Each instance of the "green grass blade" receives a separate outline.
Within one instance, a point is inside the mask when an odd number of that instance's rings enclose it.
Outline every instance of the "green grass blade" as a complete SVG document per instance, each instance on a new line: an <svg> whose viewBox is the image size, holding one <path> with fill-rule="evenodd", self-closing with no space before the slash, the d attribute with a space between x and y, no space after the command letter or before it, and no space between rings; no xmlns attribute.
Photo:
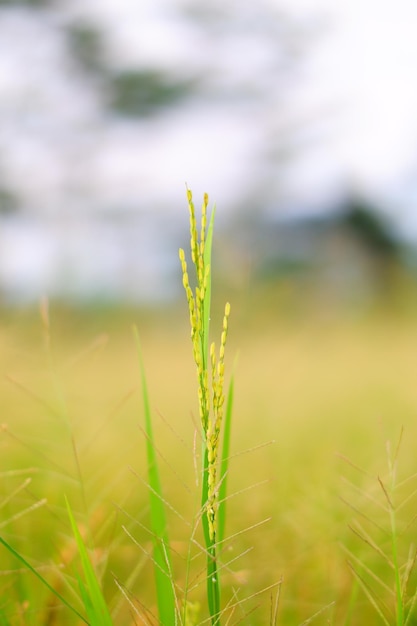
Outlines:
<svg viewBox="0 0 417 626"><path fill-rule="evenodd" d="M85 579L85 583L79 577L79 583L80 591L89 619L91 626L114 626L99 583L95 572L88 555L86 547L76 524L71 508L67 499L66 500L67 510L80 558Z"/></svg>
<svg viewBox="0 0 417 626"><path fill-rule="evenodd" d="M86 586L80 576L77 574L76 576L80 593L87 615L89 624L92 625L97 623L96 617L93 605Z"/></svg>
<svg viewBox="0 0 417 626"><path fill-rule="evenodd" d="M149 488L151 528L154 540L154 569L158 607L160 623L164 626L174 626L176 622L176 600L173 586L171 560L166 517L155 447L149 398L144 366L141 352L138 331L134 328L140 367L145 420L146 444Z"/></svg>
<svg viewBox="0 0 417 626"><path fill-rule="evenodd" d="M55 588L51 586L45 578L21 555L5 540L0 536L0 542L20 563L40 580L54 595L56 597L70 610L80 619L85 623L88 624L88 621L78 612L76 608L71 605Z"/></svg>
<svg viewBox="0 0 417 626"><path fill-rule="evenodd" d="M220 480L219 497L218 520L218 527L217 532L218 542L221 543L224 539L226 515L227 480L227 473L230 454L231 428L231 422L233 405L234 389L234 378L232 376L229 386L227 398L226 407L224 418L222 454L220 462Z"/></svg>
<svg viewBox="0 0 417 626"><path fill-rule="evenodd" d="M210 615L212 619L212 624L219 624L217 617L220 611L220 586L217 569L217 565L216 544L211 540L210 536L208 520L206 509L208 497L208 452L206 446L204 449L203 473L202 490L202 510L204 511L202 517L202 524L205 544L207 552L207 599Z"/></svg>

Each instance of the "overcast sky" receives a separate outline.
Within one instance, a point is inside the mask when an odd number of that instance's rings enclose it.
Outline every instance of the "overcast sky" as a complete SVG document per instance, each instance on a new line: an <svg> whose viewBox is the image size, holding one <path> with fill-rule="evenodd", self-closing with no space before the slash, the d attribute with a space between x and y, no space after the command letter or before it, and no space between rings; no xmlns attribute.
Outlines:
<svg viewBox="0 0 417 626"><path fill-rule="evenodd" d="M312 3L300 0L290 4L318 9L319 5L327 14L331 25L321 44L315 48L311 61L311 77L316 84L317 98L333 98L343 104L340 123L333 139L324 148L323 160L326 161L327 177L331 176L332 162L336 162L354 184L374 194L382 203L385 194L392 194L393 210L403 214L408 223L416 225L417 209L416 200L417 178L417 74L415 70L417 58L417 39L414 34L417 21L417 4L409 0L394 2L387 0L318 0Z"/></svg>
<svg viewBox="0 0 417 626"><path fill-rule="evenodd" d="M310 117L317 120L301 135L299 153L283 169L286 175L278 176L283 210L317 211L330 204L333 196L350 189L368 194L394 215L405 231L417 234L417 38L414 33L417 22L417 3L412 0L273 0L261 2L230 2L225 10L223 2L212 2L212 8L241 24L254 22L253 29L241 27L223 37L210 38L210 29L198 35L185 21L178 20L170 2L141 1L140 9L134 0L109 0L105 3L92 0L78 3L84 13L93 15L108 32L109 57L128 64L148 59L163 66L192 68L206 66L217 73L217 88L227 89L228 78L237 86L253 81L261 89L262 75L267 77L271 42L264 39L264 31L256 28L257 17L270 11L288 16L297 27L306 28L311 24L312 35L303 50L297 75L288 79L289 86L271 76L264 87L266 93L254 107L212 106L184 109L155 128L149 127L146 162L140 164L142 190L152 196L152 187L159 186L162 194L172 197L182 193L182 183L185 179L200 192L208 188L219 202L227 206L245 189L249 177L257 177L264 132L304 124ZM131 170L138 171L135 148L130 152L121 147L124 157L115 152L103 166L120 191Z"/></svg>
<svg viewBox="0 0 417 626"><path fill-rule="evenodd" d="M70 202L68 190L78 184L99 203L136 203L139 191L145 202L157 206L182 200L185 180L199 193L207 189L225 208L239 201L262 174L265 134L276 133L278 141L291 128L301 147L277 175L283 208L316 210L326 204L326 199L349 187L386 199L410 225L414 218L417 159L417 36L417 3L411 0L276 0L229 2L211 2L212 14L224 15L229 31L199 30L176 12L174 6L192 6L193 2L154 0L76 0L63 4L65 19L88 18L104 33L107 63L124 68L152 64L185 75L206 70L216 92L225 95L230 88L247 88L252 84L259 97L250 105L237 105L233 98L178 108L163 117L137 124L100 122L96 119L98 104L93 89L74 72L64 50L59 21L51 15L3 9L0 18L0 91L3 114L0 119L2 172L14 183L25 180L25 200L39 198L45 207ZM256 23L276 15L277 23L281 15L308 34L293 76L275 70L271 57L279 55L278 28L269 39ZM272 188L270 203L278 205ZM82 164L89 176L82 180ZM273 186L270 175L264 181Z"/></svg>

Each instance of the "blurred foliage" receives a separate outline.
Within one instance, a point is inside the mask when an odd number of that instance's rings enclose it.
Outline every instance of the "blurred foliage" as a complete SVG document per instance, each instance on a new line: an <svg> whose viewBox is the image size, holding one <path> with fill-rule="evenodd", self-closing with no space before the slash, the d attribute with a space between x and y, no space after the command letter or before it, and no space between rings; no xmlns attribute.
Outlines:
<svg viewBox="0 0 417 626"><path fill-rule="evenodd" d="M192 90L191 82L177 81L167 73L149 68L111 71L106 65L101 31L86 22L79 22L70 26L67 33L71 56L79 63L82 68L91 74L98 76L103 80L104 89L107 94L106 105L119 114L134 117L148 116L162 108L172 105L187 96Z"/></svg>
<svg viewBox="0 0 417 626"><path fill-rule="evenodd" d="M4 187L0 187L0 215L7 215L13 213L18 210L19 204L17 198L14 194Z"/></svg>
<svg viewBox="0 0 417 626"><path fill-rule="evenodd" d="M110 93L110 106L118 113L129 116L146 116L163 107L171 105L189 95L192 88L189 82L176 81L161 72L155 70L145 69L124 71L110 78L108 85Z"/></svg>
<svg viewBox="0 0 417 626"><path fill-rule="evenodd" d="M371 271L371 279L373 292L381 296L390 298L396 294L399 284L404 282L404 277L410 273L410 269L406 267L406 253L405 246L396 235L394 231L384 220L380 211L362 200L356 199L350 203L342 220L342 225L350 236L356 241L359 247L368 258L368 267ZM407 283L411 287L409 279Z"/></svg>
<svg viewBox="0 0 417 626"><path fill-rule="evenodd" d="M70 50L72 55L81 65L85 69L91 72L99 72L103 70L103 50L101 36L97 29L84 22L80 22L70 26L67 33L68 37Z"/></svg>
<svg viewBox="0 0 417 626"><path fill-rule="evenodd" d="M392 230L386 225L378 214L376 210L360 200L354 200L348 208L342 221L344 222L353 235L357 237L368 250L372 253L388 259L399 258L402 247Z"/></svg>

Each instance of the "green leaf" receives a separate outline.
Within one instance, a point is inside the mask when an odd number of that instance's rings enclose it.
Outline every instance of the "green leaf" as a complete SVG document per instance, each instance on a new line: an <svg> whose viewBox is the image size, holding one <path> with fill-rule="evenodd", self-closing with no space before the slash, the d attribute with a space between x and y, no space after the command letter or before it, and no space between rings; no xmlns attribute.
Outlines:
<svg viewBox="0 0 417 626"><path fill-rule="evenodd" d="M176 602L172 574L171 560L166 517L155 447L149 398L144 366L141 351L138 330L134 328L140 367L145 420L146 444L149 488L151 526L154 543L154 569L158 607L160 623L164 626L174 626L176 622Z"/></svg>
<svg viewBox="0 0 417 626"><path fill-rule="evenodd" d="M77 545L78 552L80 557L85 580L85 582L78 577L80 591L91 626L113 626L112 620L99 583L95 572L88 555L87 550L76 523L67 498L65 498L68 514L73 532Z"/></svg>

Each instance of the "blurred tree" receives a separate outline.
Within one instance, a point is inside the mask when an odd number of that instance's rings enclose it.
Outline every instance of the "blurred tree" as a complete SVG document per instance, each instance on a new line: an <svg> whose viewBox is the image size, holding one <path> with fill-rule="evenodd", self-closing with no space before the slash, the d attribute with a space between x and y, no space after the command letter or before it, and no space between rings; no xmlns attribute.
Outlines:
<svg viewBox="0 0 417 626"><path fill-rule="evenodd" d="M101 34L97 28L93 27L86 22L78 22L69 26L67 33L69 47L72 57L77 60L84 69L93 73L100 73L104 70L103 59L103 47Z"/></svg>
<svg viewBox="0 0 417 626"><path fill-rule="evenodd" d="M362 201L354 199L346 210L342 220L351 232L368 248L371 253L382 257L388 260L397 259L401 256L402 246L392 231L383 221L378 215L377 211Z"/></svg>
<svg viewBox="0 0 417 626"><path fill-rule="evenodd" d="M0 187L0 215L7 215L16 212L19 207L19 204L16 196L10 191L4 187Z"/></svg>
<svg viewBox="0 0 417 626"><path fill-rule="evenodd" d="M70 54L89 75L99 79L105 95L103 105L119 115L131 117L147 117L163 108L170 106L187 97L194 91L194 85L191 81L177 80L173 75L149 67L115 70L108 67L105 60L103 35L98 28L86 22L78 22L69 26L67 30L67 38Z"/></svg>
<svg viewBox="0 0 417 626"><path fill-rule="evenodd" d="M393 290L397 287L399 274L404 272L404 247L393 231L383 219L375 208L359 198L351 200L342 215L341 224L365 251L372 263L375 285L379 292L391 295Z"/></svg>
<svg viewBox="0 0 417 626"><path fill-rule="evenodd" d="M130 116L147 116L164 107L172 105L176 102L188 96L193 87L191 83L183 81L176 81L161 72L148 69L126 71L116 74L108 80L107 85L109 92L111 109L120 114Z"/></svg>

